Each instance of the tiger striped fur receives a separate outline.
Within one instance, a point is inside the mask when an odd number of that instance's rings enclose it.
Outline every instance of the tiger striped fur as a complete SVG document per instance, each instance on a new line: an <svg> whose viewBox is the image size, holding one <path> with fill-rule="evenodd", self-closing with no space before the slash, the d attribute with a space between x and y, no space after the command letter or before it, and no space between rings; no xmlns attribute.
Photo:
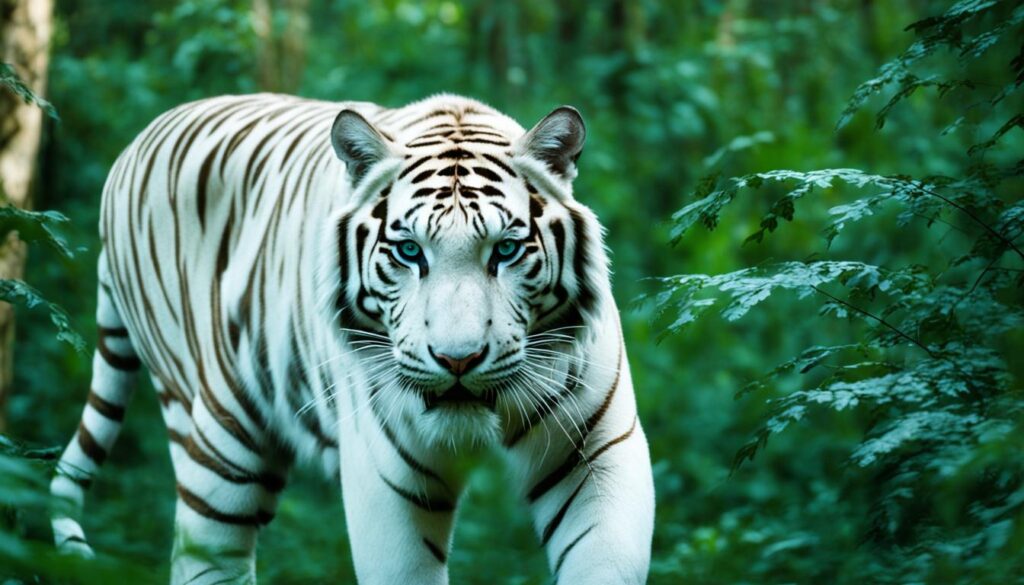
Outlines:
<svg viewBox="0 0 1024 585"><path fill-rule="evenodd" d="M655 500L648 451L639 421L599 224L593 213L573 198L572 183L586 132L578 112L559 107L529 131L481 102L444 94L393 110L366 103L333 103L262 94L214 98L180 106L160 116L120 155L103 192L97 318L99 330L92 385L79 428L60 460L51 492L72 501L75 512L52 519L59 548L90 555L79 520L84 493L116 439L137 372L144 365L156 389L168 431L177 487L172 584L255 583L255 545L258 529L271 520L292 463L311 460L340 479L357 576L362 585L447 584L453 520L465 479L457 460L468 448L500 448L524 497L555 579L562 584L635 584L647 579Z"/></svg>

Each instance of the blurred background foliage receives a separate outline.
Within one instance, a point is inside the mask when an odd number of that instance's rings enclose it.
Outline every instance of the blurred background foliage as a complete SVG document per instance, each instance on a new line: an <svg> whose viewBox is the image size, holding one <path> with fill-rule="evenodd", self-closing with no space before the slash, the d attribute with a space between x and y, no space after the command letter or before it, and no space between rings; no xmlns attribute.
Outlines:
<svg viewBox="0 0 1024 585"><path fill-rule="evenodd" d="M105 175L120 150L157 114L181 102L213 95L270 89L330 100L365 100L395 106L438 92L460 92L484 100L529 126L555 106L566 102L581 109L590 130L575 190L579 199L594 208L607 228L620 306L661 289L649 278L677 274L716 275L786 261L853 259L885 267L919 266L925 276L942 272L971 242L960 218L899 222L900 209L880 207L827 245L821 234L833 218L828 211L866 194L836 184L802 200L795 221L760 241L743 243L787 188L762 188L735 197L715 230L678 234L670 216L729 177L785 169L855 168L874 175L963 176L969 147L988 139L1005 122L958 90L909 92L878 129L875 114L901 85L888 87L836 127L856 89L917 39L907 24L945 12L951 1L809 0L593 0L525 1L283 0L63 0L57 4L48 97L61 119L47 127L35 207L60 210L72 220L63 233L81 252L70 260L43 248L33 248L25 279L62 306L88 341L93 340L98 203ZM653 302L622 312L641 414L654 461L658 503L650 583L1024 583L1019 409L1003 413L1015 426L1009 440L965 443L972 462L913 486L930 490L926 499L892 497L884 503L917 520L909 531L877 539L878 503L894 493L889 469L867 468L851 458L885 415L876 405L809 409L732 474L735 456L798 390L821 383L823 375L782 373L741 398L736 392L813 345L859 344L872 322L817 317L821 298L776 294L736 323L709 315L666 337ZM145 574L166 581L175 491L162 422L153 393L138 392L121 439L90 494L84 526L102 562L88 565L52 556L41 491L52 450L72 436L88 387L90 361L56 338L46 313L20 313L15 392L8 407L9 434L0 463L0 581L109 583ZM548 583L546 565L521 504L505 490L504 472L495 458L475 475L457 526L451 564L452 583L521 584ZM262 534L258 562L263 583L354 582L337 483L301 470L285 495L276 521ZM979 33L1009 22L1014 28L976 61L943 50L913 66L918 78L969 78L975 86L999 91L1021 50L1018 2L968 1L957 5L997 6L974 25ZM1006 368L1020 379L1024 338L1018 323L992 343ZM996 163L1019 164L1024 132L1011 128L989 154ZM981 490L995 490L1004 508L989 521L971 515ZM1000 396L1017 408L1021 385L1001 379ZM1020 177L1005 181L996 197L1019 201ZM1020 309L1021 288L1000 290L1002 301ZM975 481L994 465L1004 474L993 484ZM980 548L962 538L977 533L990 540ZM1008 257L1002 265L1019 272L1024 265ZM1019 93L1003 103L1020 111ZM914 350L895 346L897 362Z"/></svg>

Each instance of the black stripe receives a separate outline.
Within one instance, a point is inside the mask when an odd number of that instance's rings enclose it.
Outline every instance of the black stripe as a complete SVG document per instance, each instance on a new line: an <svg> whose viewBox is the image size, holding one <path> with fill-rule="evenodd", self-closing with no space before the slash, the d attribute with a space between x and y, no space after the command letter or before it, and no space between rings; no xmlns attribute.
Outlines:
<svg viewBox="0 0 1024 585"><path fill-rule="evenodd" d="M87 399L87 403L95 410L108 419L118 422L123 422L125 411L124 407L108 401L99 396L94 390L90 390Z"/></svg>
<svg viewBox="0 0 1024 585"><path fill-rule="evenodd" d="M516 172L513 169L496 157L492 155L484 153L483 155L485 159L491 162L500 168L514 178L518 176Z"/></svg>
<svg viewBox="0 0 1024 585"><path fill-rule="evenodd" d="M432 146L442 144L446 141L440 140L432 140L428 141L414 144L411 142L405 145L409 148L416 148Z"/></svg>
<svg viewBox="0 0 1024 585"><path fill-rule="evenodd" d="M421 182L425 180L431 176L436 172L434 169L428 169L418 174L410 181L414 184Z"/></svg>
<svg viewBox="0 0 1024 585"><path fill-rule="evenodd" d="M447 115L454 115L453 112L446 110L438 110L440 111L435 111L420 117L402 126L400 130L405 130L425 121L432 118L439 117Z"/></svg>
<svg viewBox="0 0 1024 585"><path fill-rule="evenodd" d="M70 542L75 542L85 544L87 544L86 540L81 536L76 535L72 535L67 537L57 545L58 548Z"/></svg>
<svg viewBox="0 0 1024 585"><path fill-rule="evenodd" d="M107 456L107 450L98 442L85 425L84 421L79 424L77 436L80 447L83 452L98 465L101 465Z"/></svg>
<svg viewBox="0 0 1024 585"><path fill-rule="evenodd" d="M236 514L224 512L216 509L203 499L186 488L179 482L177 488L178 497L198 514L212 520L226 524L255 527L267 524L272 520L273 514L262 510L255 514Z"/></svg>
<svg viewBox="0 0 1024 585"><path fill-rule="evenodd" d="M613 446L626 440L630 437L635 430L637 423L637 417L634 417L631 427L623 434L609 441L596 450L593 454L588 457L588 462L592 462Z"/></svg>
<svg viewBox="0 0 1024 585"><path fill-rule="evenodd" d="M460 124L460 128L461 134L465 136L476 135L480 135L493 136L493 137L505 139L505 135L495 131L493 131L492 127L484 124ZM482 130L478 128L485 128Z"/></svg>
<svg viewBox="0 0 1024 585"><path fill-rule="evenodd" d="M557 575L567 556L570 551L588 534L597 526L593 524L583 531L571 542L567 546L557 558L554 573Z"/></svg>
<svg viewBox="0 0 1024 585"><path fill-rule="evenodd" d="M583 462L580 450L574 450L560 466L546 476L528 492L528 501L532 504L561 482ZM581 432L584 446L590 433L600 421L608 409L617 389L621 375L622 345L620 350L616 376L604 399L597 409L585 422ZM592 462L612 446L627 439L636 427L636 416L633 425L626 433L612 440L595 451L587 460L588 464Z"/></svg>
<svg viewBox="0 0 1024 585"><path fill-rule="evenodd" d="M348 263L348 227L350 219L350 215L344 215L339 219L337 227L338 262L339 272L338 295L335 307L343 312L347 305Z"/></svg>
<svg viewBox="0 0 1024 585"><path fill-rule="evenodd" d="M473 171L477 174L489 180L494 181L500 181L501 177L496 173L484 167L473 167Z"/></svg>
<svg viewBox="0 0 1024 585"><path fill-rule="evenodd" d="M388 480L383 474L378 474L383 482L401 497L421 509L430 512L450 512L454 511L454 503L445 499L432 499L426 496L419 495L404 489Z"/></svg>
<svg viewBox="0 0 1024 585"><path fill-rule="evenodd" d="M555 486L562 481L573 471L578 467L583 460L578 449L574 445L573 450L565 461L557 468L546 476L533 487L528 493L528 501L532 504L542 497Z"/></svg>
<svg viewBox="0 0 1024 585"><path fill-rule="evenodd" d="M418 160L409 166L401 172L398 176L399 180L403 178L417 168L432 158L427 156Z"/></svg>
<svg viewBox="0 0 1024 585"><path fill-rule="evenodd" d="M454 148L436 155L437 158L444 159L460 159L475 158L472 152L459 148Z"/></svg>
<svg viewBox="0 0 1024 585"><path fill-rule="evenodd" d="M84 490L88 490L92 484L92 478L88 477L77 477L72 475L58 466L57 474L63 476L79 486Z"/></svg>
<svg viewBox="0 0 1024 585"><path fill-rule="evenodd" d="M435 544L425 537L423 537L422 540L426 547L435 557L442 564L446 564L446 555L444 551Z"/></svg>
<svg viewBox="0 0 1024 585"><path fill-rule="evenodd" d="M219 144L207 155L200 168L197 181L196 202L197 212L201 231L205 229L206 209L208 184L213 163L219 153L220 146Z"/></svg>
<svg viewBox="0 0 1024 585"><path fill-rule="evenodd" d="M434 193L438 189L429 187L420 188L410 197L414 198L418 198L428 196Z"/></svg>
<svg viewBox="0 0 1024 585"><path fill-rule="evenodd" d="M97 342L97 349L107 364L111 367L118 370L131 372L139 369L141 365L140 360L135 356L120 356L110 350L106 344L106 336L105 329L101 327L99 330Z"/></svg>
<svg viewBox="0 0 1024 585"><path fill-rule="evenodd" d="M168 438L169 442L177 444L184 447L185 442L186 438L175 430L168 427Z"/></svg>
<svg viewBox="0 0 1024 585"><path fill-rule="evenodd" d="M502 146L509 146L512 144L506 141L501 141L491 140L479 138L465 138L461 139L451 139L452 142L457 144L466 143L476 143L493 145Z"/></svg>
<svg viewBox="0 0 1024 585"><path fill-rule="evenodd" d="M452 493L450 488L440 475L417 460L401 445L390 426L383 422L379 423L387 439L389 440L405 463L418 472L438 482L448 493ZM373 413L377 414L376 408Z"/></svg>
<svg viewBox="0 0 1024 585"><path fill-rule="evenodd" d="M563 520L568 510L590 477L590 473L588 472L577 487L558 511L545 527L542 536L542 546L546 546L552 536Z"/></svg>
<svg viewBox="0 0 1024 585"><path fill-rule="evenodd" d="M589 417L585 423L584 431L587 436L595 428L607 411L616 392L621 378L622 360L622 356L624 347L620 343L616 369L616 374L612 384L608 391L606 392L605 397L598 409Z"/></svg>
<svg viewBox="0 0 1024 585"><path fill-rule="evenodd" d="M279 493L285 487L285 480L276 474L270 473L253 474L249 473L236 473L201 448L194 440L193 436L189 436L184 443L185 450L189 457L197 464L208 469L226 481L236 484L258 484L270 493ZM213 449L215 455L223 459L224 455Z"/></svg>
<svg viewBox="0 0 1024 585"><path fill-rule="evenodd" d="M393 286L396 284L394 280L387 276L383 269L382 265L376 262L375 266L377 277L387 286Z"/></svg>
<svg viewBox="0 0 1024 585"><path fill-rule="evenodd" d="M584 311L591 311L596 303L597 296L586 277L588 269L587 265L590 253L590 241L584 217L575 209L570 209L570 216L573 222L574 242L575 248L573 262L573 267L577 285L577 293L576 304Z"/></svg>

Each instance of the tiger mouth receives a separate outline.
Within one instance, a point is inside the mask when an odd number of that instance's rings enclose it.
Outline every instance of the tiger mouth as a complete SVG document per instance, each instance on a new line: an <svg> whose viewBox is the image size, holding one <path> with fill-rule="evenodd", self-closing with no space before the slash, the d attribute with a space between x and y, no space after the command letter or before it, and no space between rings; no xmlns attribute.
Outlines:
<svg viewBox="0 0 1024 585"><path fill-rule="evenodd" d="M491 390L478 395L474 394L459 382L455 382L449 389L440 394L426 392L422 394L425 405L425 411L430 411L440 407L455 407L453 408L480 406L491 410L495 410L497 398L497 394Z"/></svg>

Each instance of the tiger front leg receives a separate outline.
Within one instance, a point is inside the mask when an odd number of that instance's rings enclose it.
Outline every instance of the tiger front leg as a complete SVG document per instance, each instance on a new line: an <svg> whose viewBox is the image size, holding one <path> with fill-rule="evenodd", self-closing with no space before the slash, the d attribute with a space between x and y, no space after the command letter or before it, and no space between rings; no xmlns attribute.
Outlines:
<svg viewBox="0 0 1024 585"><path fill-rule="evenodd" d="M381 427L362 426L362 435L355 432L353 426L342 432L341 469L342 492L355 569L359 585L448 585L447 559L458 494L416 453L400 442L401 438Z"/></svg>
<svg viewBox="0 0 1024 585"><path fill-rule="evenodd" d="M288 466L288 457L266 446L266 437L245 431L231 412L222 411L219 417L214 416L206 402L214 400L209 392L201 392L192 409L192 426L181 442L171 443L171 453L177 481L177 501L175 515L175 533L171 564L171 585L256 584L255 554L258 530L271 521L276 511L279 494L285 486Z"/></svg>
<svg viewBox="0 0 1024 585"><path fill-rule="evenodd" d="M649 565L654 516L654 494L652 474L646 440L638 420L634 417L631 422L620 421L605 430L614 432L595 433L581 449L571 449L564 463L550 465L527 486L527 498L538 534L547 554L549 566L557 584L588 585L640 585L646 582Z"/></svg>
<svg viewBox="0 0 1024 585"><path fill-rule="evenodd" d="M258 531L273 518L277 503L277 497L284 481L272 472L246 473L219 467L224 476L194 460L175 457L176 469L192 469L193 473L180 477L177 487L178 495L175 518L175 535L171 571L171 585L212 585L217 584L248 585L256 583L255 554ZM190 436L186 441L187 449L197 453L198 448Z"/></svg>

